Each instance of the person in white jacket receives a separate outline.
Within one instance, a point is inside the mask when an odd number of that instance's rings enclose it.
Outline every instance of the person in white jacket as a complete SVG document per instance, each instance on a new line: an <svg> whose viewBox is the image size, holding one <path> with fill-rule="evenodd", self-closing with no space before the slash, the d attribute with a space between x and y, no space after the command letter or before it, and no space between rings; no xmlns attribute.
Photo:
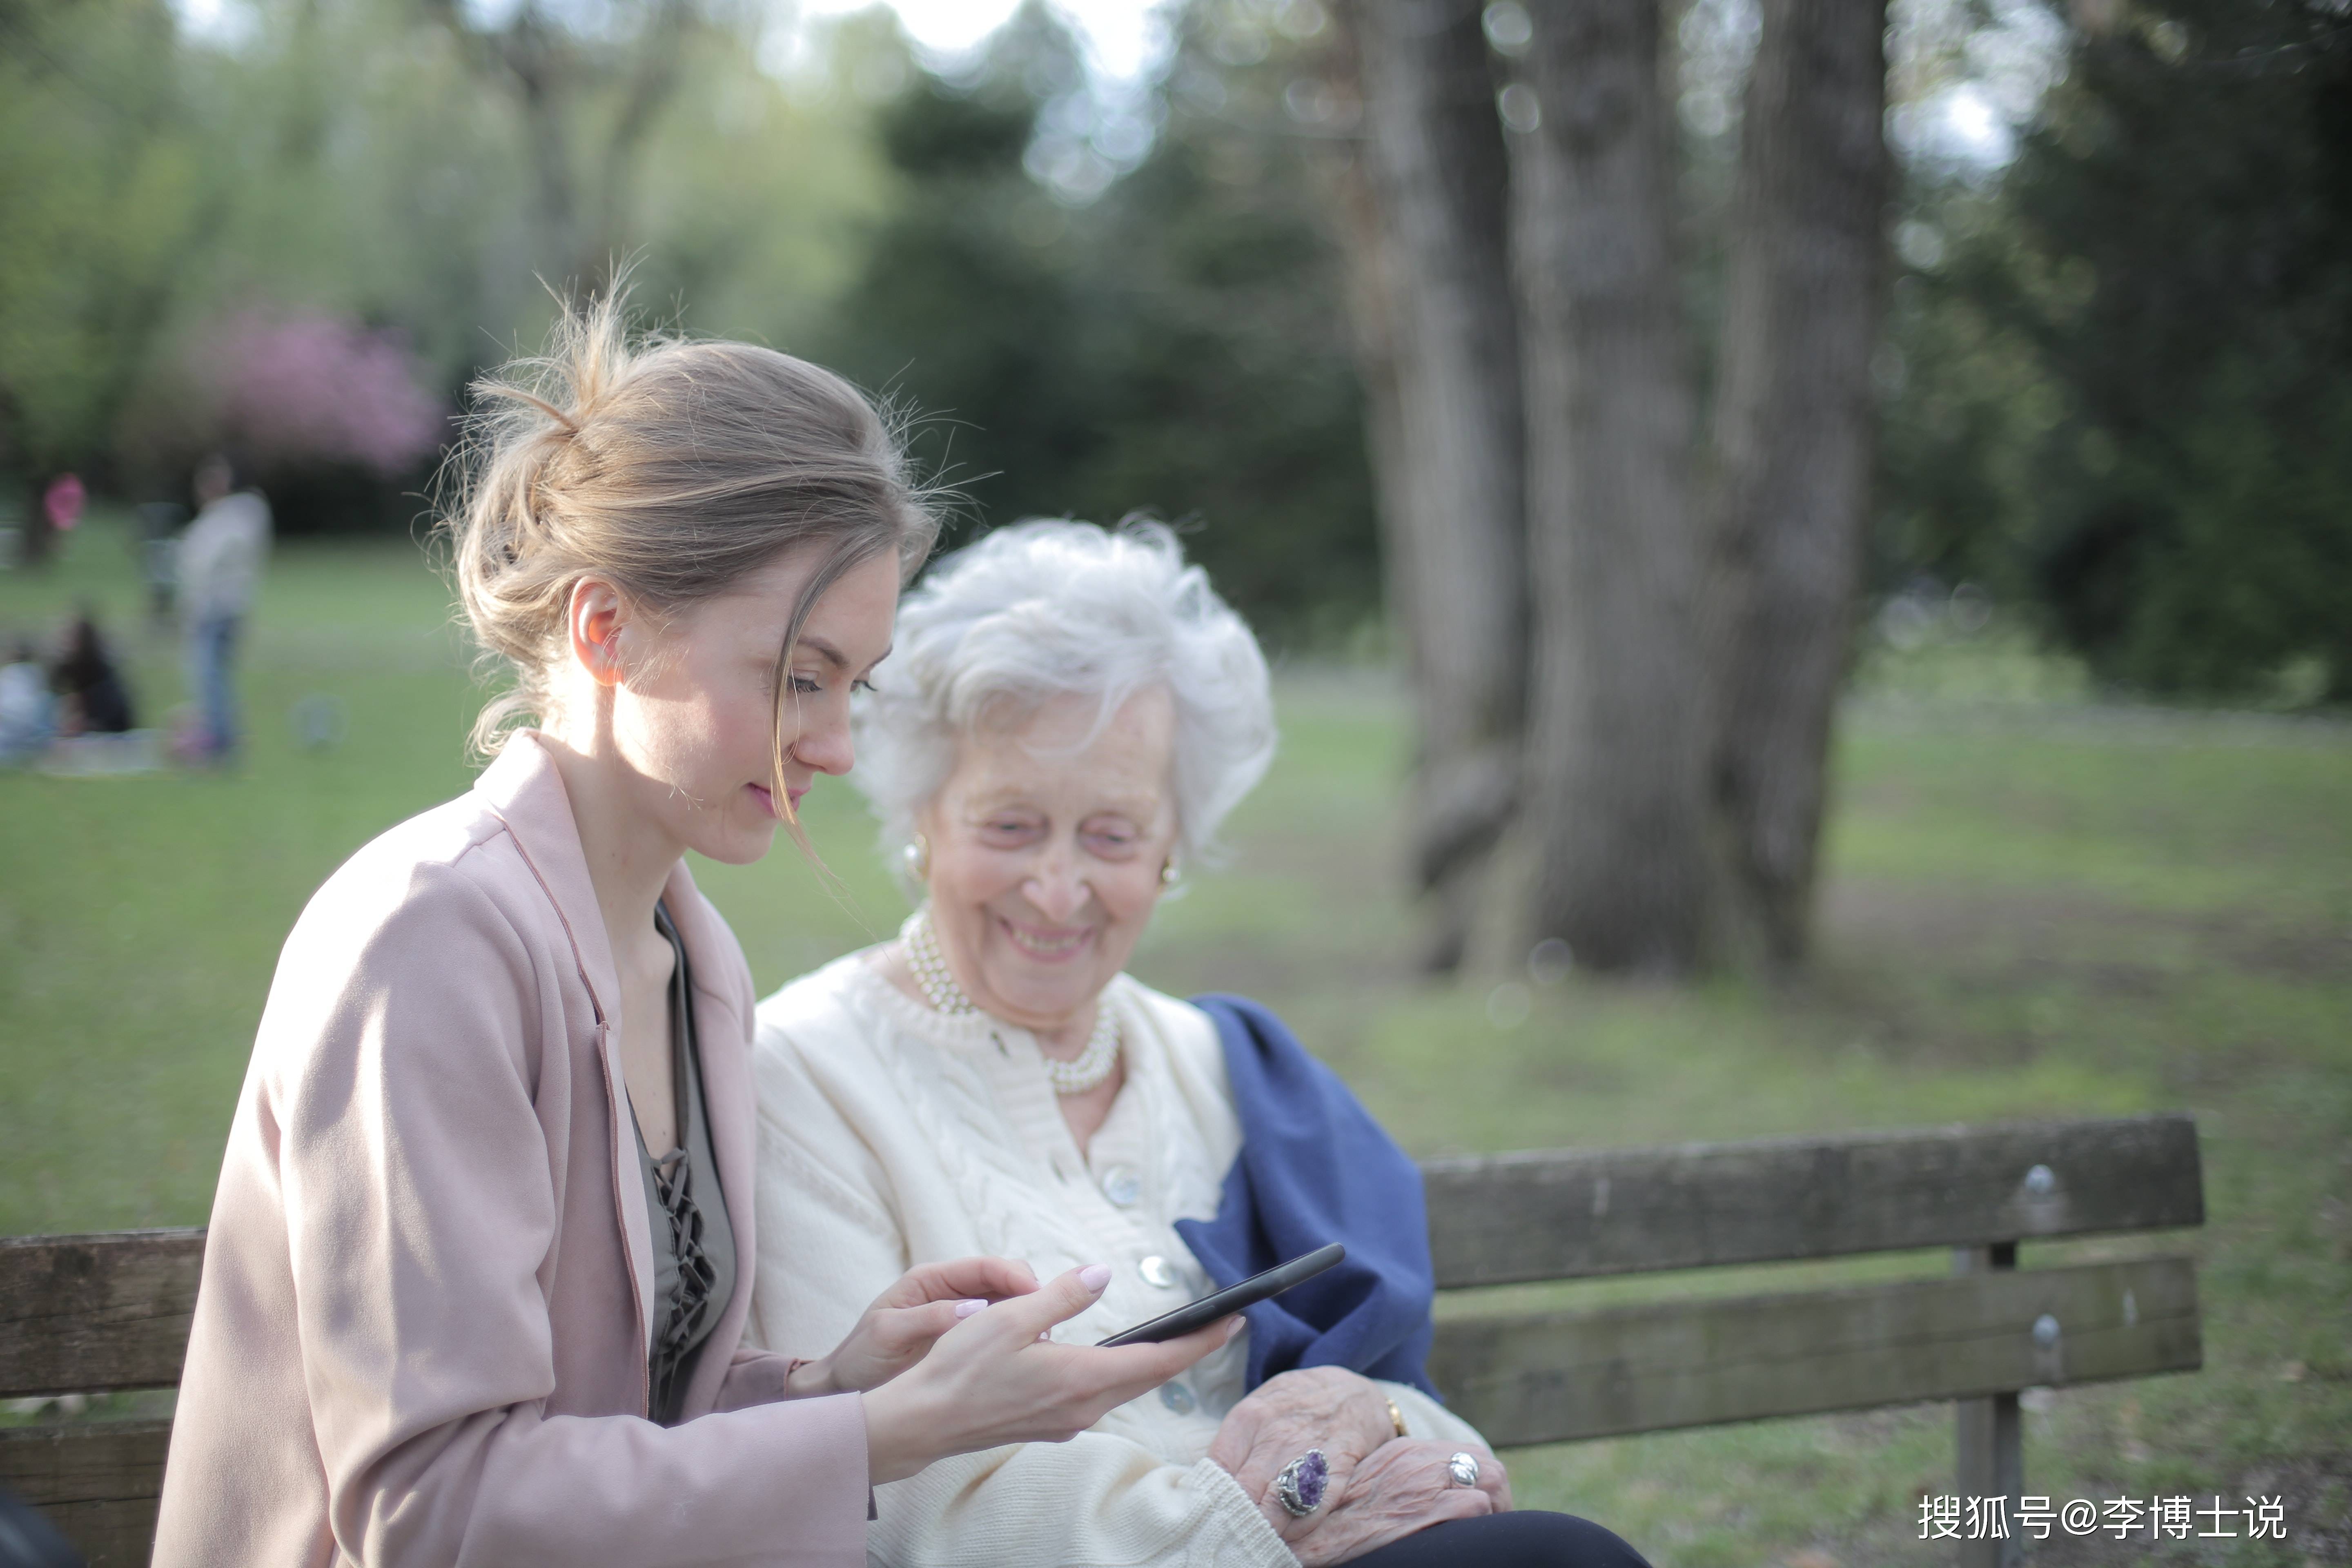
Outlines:
<svg viewBox="0 0 2352 1568"><path fill-rule="evenodd" d="M1217 1285L1178 1226L1216 1216L1249 1130L1213 1016L1121 973L1158 901L1269 764L1276 740L1266 666L1253 637L1161 526L1032 522L999 531L943 563L902 606L896 646L859 717L857 773L919 905L895 942L847 956L784 987L760 1005L754 1057L761 1114L752 1332L771 1346L824 1342L912 1264L979 1252L1024 1259L1042 1275L1097 1257L1118 1268L1098 1301L1055 1334L1087 1343L1168 1311ZM1638 1568L1641 1558L1605 1529L1566 1515L1513 1511L1507 1473L1475 1430L1418 1386L1420 1349L1388 1378L1307 1360L1252 1384L1254 1326L1177 1379L1118 1408L1067 1445L1021 1444L965 1455L879 1489L868 1556L886 1568L1336 1563ZM1324 1068L1314 1068L1403 1170L1423 1277L1406 1308L1425 1350L1428 1296L1416 1175Z"/></svg>
<svg viewBox="0 0 2352 1568"><path fill-rule="evenodd" d="M176 593L187 641L188 678L199 707L201 727L195 749L204 760L219 760L234 752L238 740L233 668L236 646L256 597L271 540L272 520L268 501L255 489L236 489L230 460L215 453L197 467L193 484L200 510L183 535L175 552Z"/></svg>

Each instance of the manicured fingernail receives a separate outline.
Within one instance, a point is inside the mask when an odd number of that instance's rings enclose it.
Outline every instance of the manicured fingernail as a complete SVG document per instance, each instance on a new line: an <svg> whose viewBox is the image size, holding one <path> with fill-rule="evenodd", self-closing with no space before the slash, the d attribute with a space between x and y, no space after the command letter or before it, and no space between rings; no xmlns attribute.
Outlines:
<svg viewBox="0 0 2352 1568"><path fill-rule="evenodd" d="M1227 1342L1239 1334L1246 1325L1244 1320L1237 1315L1229 1324L1224 1338Z"/></svg>
<svg viewBox="0 0 2352 1568"><path fill-rule="evenodd" d="M1086 1268L1079 1273L1079 1282L1088 1292L1099 1292L1106 1287L1112 1275L1112 1269L1108 1265L1097 1264Z"/></svg>
<svg viewBox="0 0 2352 1568"><path fill-rule="evenodd" d="M983 1300L973 1299L961 1300L956 1303L953 1315L959 1320L968 1318L985 1310L989 1303Z"/></svg>

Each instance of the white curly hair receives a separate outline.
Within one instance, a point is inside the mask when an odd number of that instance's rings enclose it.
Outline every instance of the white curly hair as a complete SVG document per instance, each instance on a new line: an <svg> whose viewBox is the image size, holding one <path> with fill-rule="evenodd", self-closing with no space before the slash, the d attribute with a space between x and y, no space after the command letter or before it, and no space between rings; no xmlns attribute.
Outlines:
<svg viewBox="0 0 2352 1568"><path fill-rule="evenodd" d="M1024 713L1055 697L1072 693L1096 700L1097 731L1136 691L1164 685L1175 700L1173 784L1181 857L1198 863L1212 855L1217 827L1267 771L1276 738L1267 663L1247 624L1213 592L1202 567L1186 564L1175 532L1160 522L1129 521L1115 530L1064 520L1025 521L999 530L940 561L900 606L894 650L856 718L858 763L852 776L882 820L882 849L897 871L919 815L949 779L959 738L998 715Z"/></svg>

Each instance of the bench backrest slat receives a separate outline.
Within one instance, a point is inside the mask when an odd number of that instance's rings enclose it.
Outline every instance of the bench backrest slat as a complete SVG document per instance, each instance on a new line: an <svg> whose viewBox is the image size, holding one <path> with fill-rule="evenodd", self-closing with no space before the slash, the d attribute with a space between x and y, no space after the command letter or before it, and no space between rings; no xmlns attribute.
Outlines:
<svg viewBox="0 0 2352 1568"><path fill-rule="evenodd" d="M1428 1371L1453 1407L1497 1447L1590 1438L1746 1420L1954 1398L2196 1369L2202 1360L2193 1263L2187 1258L2161 1258L2048 1269L1992 1271L1898 1284L1759 1297L1667 1301L1595 1311L1440 1321Z"/></svg>
<svg viewBox="0 0 2352 1568"><path fill-rule="evenodd" d="M179 1382L202 1266L204 1233L200 1228L0 1240L0 1397L165 1386Z"/></svg>
<svg viewBox="0 0 2352 1568"><path fill-rule="evenodd" d="M78 1548L89 1568L145 1568L152 1555L170 1430L169 1421L124 1421L0 1429L0 1486L37 1509Z"/></svg>
<svg viewBox="0 0 2352 1568"><path fill-rule="evenodd" d="M2200 1226L2204 1215L2195 1121L2183 1114L2100 1121L1936 1129L1836 1137L1617 1150L1548 1152L1424 1163L1438 1286L1451 1288L1836 1257L1892 1250Z"/></svg>

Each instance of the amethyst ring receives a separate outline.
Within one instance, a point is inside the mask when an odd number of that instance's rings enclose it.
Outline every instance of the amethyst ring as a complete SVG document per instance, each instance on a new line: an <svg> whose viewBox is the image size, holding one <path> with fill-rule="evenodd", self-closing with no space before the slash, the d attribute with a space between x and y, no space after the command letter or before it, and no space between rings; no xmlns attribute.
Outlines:
<svg viewBox="0 0 2352 1568"><path fill-rule="evenodd" d="M1320 1449L1310 1449L1286 1466L1275 1478L1274 1488L1277 1500L1293 1518L1303 1518L1314 1512L1325 1499L1329 1468L1325 1456Z"/></svg>

